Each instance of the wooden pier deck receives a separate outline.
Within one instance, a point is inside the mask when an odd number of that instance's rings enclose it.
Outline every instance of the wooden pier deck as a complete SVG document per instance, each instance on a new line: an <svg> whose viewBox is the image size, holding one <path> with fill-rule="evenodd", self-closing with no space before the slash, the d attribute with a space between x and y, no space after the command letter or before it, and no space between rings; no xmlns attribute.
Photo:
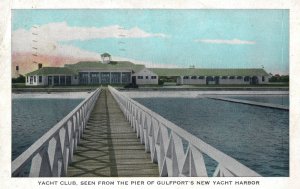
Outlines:
<svg viewBox="0 0 300 189"><path fill-rule="evenodd" d="M144 177L159 176L158 165L151 162L150 154L145 152L144 145L140 144L140 143L128 122L125 118L118 105L108 90L104 90L99 97L92 112L83 135L74 154L73 161L68 168L67 176L72 177Z"/></svg>

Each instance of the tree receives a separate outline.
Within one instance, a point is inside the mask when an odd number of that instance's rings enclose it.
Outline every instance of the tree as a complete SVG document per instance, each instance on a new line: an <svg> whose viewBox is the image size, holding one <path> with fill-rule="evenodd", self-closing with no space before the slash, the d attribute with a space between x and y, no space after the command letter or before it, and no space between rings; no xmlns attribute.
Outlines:
<svg viewBox="0 0 300 189"><path fill-rule="evenodd" d="M271 77L269 80L269 82L286 82L284 83L289 82L289 75L282 75L276 74L272 76Z"/></svg>
<svg viewBox="0 0 300 189"><path fill-rule="evenodd" d="M21 75L20 76L16 78L12 78L12 83L25 83L26 79L25 76Z"/></svg>

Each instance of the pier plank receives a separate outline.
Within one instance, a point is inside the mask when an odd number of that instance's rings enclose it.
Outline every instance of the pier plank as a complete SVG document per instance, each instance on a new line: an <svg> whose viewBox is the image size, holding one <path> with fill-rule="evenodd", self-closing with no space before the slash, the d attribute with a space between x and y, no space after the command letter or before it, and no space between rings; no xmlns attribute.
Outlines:
<svg viewBox="0 0 300 189"><path fill-rule="evenodd" d="M151 158L149 153L145 153L144 145L140 144L139 139L136 138L136 133L134 133L128 122L125 118L119 107L108 90L104 90L100 95L93 110L81 140L74 154L73 160L68 169L67 176L72 177L151 177L155 177L159 176L158 165L151 162Z"/></svg>

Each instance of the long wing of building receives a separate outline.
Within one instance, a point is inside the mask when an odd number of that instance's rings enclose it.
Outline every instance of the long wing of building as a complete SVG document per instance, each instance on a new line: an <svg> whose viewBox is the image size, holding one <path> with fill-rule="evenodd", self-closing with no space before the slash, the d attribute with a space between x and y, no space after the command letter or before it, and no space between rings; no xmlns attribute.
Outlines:
<svg viewBox="0 0 300 189"><path fill-rule="evenodd" d="M63 67L43 67L30 73L26 74L26 85L41 86L64 85L88 85L111 84L128 84L132 83L137 85L158 84L159 78L168 77L176 78L177 84L202 84L206 85L221 84L264 84L268 83L268 78L269 76L265 70L260 68L258 69L217 69L195 68L146 68L145 65L137 64L127 61L111 61L110 58L102 61L84 61L73 64L67 64Z"/></svg>

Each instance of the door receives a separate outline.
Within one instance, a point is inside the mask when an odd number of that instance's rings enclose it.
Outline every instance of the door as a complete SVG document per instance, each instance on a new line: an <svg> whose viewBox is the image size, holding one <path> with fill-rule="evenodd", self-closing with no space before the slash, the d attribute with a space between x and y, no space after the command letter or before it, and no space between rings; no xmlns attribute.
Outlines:
<svg viewBox="0 0 300 189"><path fill-rule="evenodd" d="M132 76L132 82L135 86L136 84L136 76Z"/></svg>
<svg viewBox="0 0 300 189"><path fill-rule="evenodd" d="M257 76L253 76L251 79L250 84L258 84L258 77Z"/></svg>
<svg viewBox="0 0 300 189"><path fill-rule="evenodd" d="M71 85L71 76L66 76L66 85Z"/></svg>
<svg viewBox="0 0 300 189"><path fill-rule="evenodd" d="M206 85L210 84L211 80L212 82L214 78L210 76L207 76L206 79Z"/></svg>
<svg viewBox="0 0 300 189"><path fill-rule="evenodd" d="M52 76L48 76L48 85L50 85L51 87L52 83Z"/></svg>

